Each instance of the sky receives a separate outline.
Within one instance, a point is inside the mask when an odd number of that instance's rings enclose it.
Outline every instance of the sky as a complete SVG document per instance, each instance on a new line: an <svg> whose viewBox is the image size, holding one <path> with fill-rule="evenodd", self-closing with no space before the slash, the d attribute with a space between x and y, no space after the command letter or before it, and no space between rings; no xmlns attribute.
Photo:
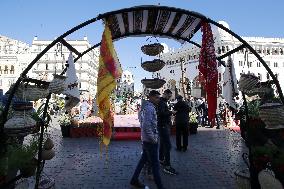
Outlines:
<svg viewBox="0 0 284 189"><path fill-rule="evenodd" d="M175 7L198 12L216 21L223 20L229 24L231 30L242 36L251 37L280 37L284 38L284 13L283 9L284 5L284 0L273 0L269 1L259 0L173 0L141 0L139 1L131 0L39 0L0 0L0 34L5 36L31 44L34 36L38 36L38 40L52 40L59 36L68 30L85 21L95 17L99 14L124 8L141 5L158 5ZM142 45L147 44L146 37L128 37L114 43L119 59L124 69L127 69L135 75L135 89L141 89L140 79L151 77L151 74L143 70L140 65L141 61L150 59L142 53L140 49ZM92 45L100 41L103 30L103 26L101 22L96 22L67 37L67 39L81 39L85 36L87 36ZM172 39L163 39L158 39L160 43L165 43L171 48L180 48L181 44Z"/></svg>

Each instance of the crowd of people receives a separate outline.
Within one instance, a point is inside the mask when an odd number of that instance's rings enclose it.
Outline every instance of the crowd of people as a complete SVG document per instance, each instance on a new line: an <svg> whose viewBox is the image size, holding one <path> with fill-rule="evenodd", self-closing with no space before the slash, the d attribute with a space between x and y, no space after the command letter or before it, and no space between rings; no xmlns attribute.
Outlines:
<svg viewBox="0 0 284 189"><path fill-rule="evenodd" d="M233 117L235 111L231 110L230 108L221 97L218 100L218 107L216 111L216 121L209 122L208 117L208 106L206 100L203 98L193 98L193 97L184 100L182 96L178 95L176 98L177 102L173 104L168 102L173 96L171 90L165 90L162 96L157 90L151 90L148 96L148 100L142 101L141 107L138 115L141 128L141 133L142 147L143 151L134 173L131 179L130 184L135 187L144 189L145 185L139 181L139 176L142 169L146 167L147 171L149 177L154 179L154 181L158 189L164 189L161 179L160 172L160 166L164 172L171 175L177 175L178 173L171 164L171 151L172 147L170 137L170 130L173 124L172 117L174 117L174 122L176 129L176 150L182 152L187 151L188 146L189 124L189 112L196 112L199 126L206 126L220 128L220 121L222 120L223 124L228 125L228 117Z"/></svg>

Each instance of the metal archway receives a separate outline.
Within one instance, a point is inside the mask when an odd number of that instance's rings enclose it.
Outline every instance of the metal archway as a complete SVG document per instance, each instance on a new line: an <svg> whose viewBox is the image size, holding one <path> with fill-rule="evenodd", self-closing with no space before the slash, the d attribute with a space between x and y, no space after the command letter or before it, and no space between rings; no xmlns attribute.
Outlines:
<svg viewBox="0 0 284 189"><path fill-rule="evenodd" d="M258 53L244 40L238 35L229 29L209 18L199 13L178 8L162 6L145 5L147 6L138 6L122 9L101 14L96 17L82 23L69 30L57 38L42 51L37 56L26 68L16 82L10 93L7 103L2 114L3 118L0 127L0 132L2 132L4 123L6 122L8 109L16 89L22 80L37 61L51 48L58 42L62 42L66 44L65 37L86 26L99 20L106 20L110 26L114 40L118 40L130 36L141 36L146 35L163 36L188 42L200 47L200 45L190 41L193 36L200 28L201 21L205 21L214 25L222 29L240 41L242 45L218 58L220 59L237 51L242 48L247 48L252 52L262 64L273 80L275 84L282 102L284 105L284 97L279 83L276 77L268 66ZM75 60L75 61L92 49L89 49L82 53L78 53L73 47L74 52L79 56ZM90 48L98 47L101 44L99 43ZM69 49L73 50L71 45L69 45Z"/></svg>
<svg viewBox="0 0 284 189"><path fill-rule="evenodd" d="M105 20L109 25L113 36L113 40L117 40L131 36L141 36L145 35L164 36L175 39L189 42L198 47L200 47L200 45L191 41L190 40L199 29L202 21L210 23L225 31L240 41L242 45L232 50L218 58L219 60L243 48L249 49L257 58L262 64L273 80L275 84L282 102L284 105L284 97L279 83L276 77L268 66L258 53L244 40L238 35L229 29L209 18L199 13L178 8L163 6L153 6L149 5L145 6L139 6L128 8L118 10L101 14L96 17L82 23L69 30L57 38L36 56L34 60L30 63L17 80L14 86L11 90L8 99L1 117L0 129L1 141L4 133L4 124L7 120L7 116L10 105L15 92L21 82L25 79L28 72L41 57L50 49L55 45L60 42L76 54L75 62L76 61L88 52L101 44L99 43L88 49L81 54L63 39L78 30L90 24L100 20ZM47 105L50 98L50 94L47 98ZM47 106L45 106L45 113L47 110Z"/></svg>

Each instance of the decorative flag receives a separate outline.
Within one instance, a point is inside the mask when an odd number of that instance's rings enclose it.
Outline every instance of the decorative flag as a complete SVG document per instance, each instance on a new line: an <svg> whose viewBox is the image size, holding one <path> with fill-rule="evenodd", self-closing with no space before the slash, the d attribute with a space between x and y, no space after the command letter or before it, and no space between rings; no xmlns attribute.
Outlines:
<svg viewBox="0 0 284 189"><path fill-rule="evenodd" d="M80 102L80 98L79 85L78 78L77 78L75 66L72 54L72 52L70 52L68 59L68 66L66 74L65 87L65 91L62 93L66 95L65 105L65 109L67 110L70 110Z"/></svg>
<svg viewBox="0 0 284 189"><path fill-rule="evenodd" d="M201 29L203 33L202 38L202 47L200 52L199 65L199 72L201 83L206 91L208 104L208 116L210 122L211 120L214 124L217 105L217 94L218 86L217 88L218 79L218 75L216 59L214 44L214 42L212 32L210 24L206 22L202 22Z"/></svg>
<svg viewBox="0 0 284 189"><path fill-rule="evenodd" d="M121 76L122 70L113 45L111 32L106 22L105 27L102 37L100 49L99 66L97 82L97 87L98 87L96 100L98 105L99 113L98 112L99 117L103 120L103 132L102 141L105 145L109 144L112 132L112 129L114 121L112 109L110 100L110 96L112 92L116 86L116 80Z"/></svg>
<svg viewBox="0 0 284 189"><path fill-rule="evenodd" d="M234 65L232 59L230 55L228 58L227 64L225 68L224 76L223 91L223 96L225 100L232 108L237 109L237 106L235 101L234 98L238 93L237 82Z"/></svg>

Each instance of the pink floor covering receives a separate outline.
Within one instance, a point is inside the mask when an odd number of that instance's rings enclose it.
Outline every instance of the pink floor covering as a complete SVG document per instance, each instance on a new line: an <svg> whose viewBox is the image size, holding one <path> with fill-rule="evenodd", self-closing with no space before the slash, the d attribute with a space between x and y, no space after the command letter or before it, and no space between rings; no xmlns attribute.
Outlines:
<svg viewBox="0 0 284 189"><path fill-rule="evenodd" d="M113 139L116 140L140 140L140 135L141 137L140 130L140 126L137 114L130 114L126 115L115 115L114 118L114 124L115 132L113 136Z"/></svg>
<svg viewBox="0 0 284 189"><path fill-rule="evenodd" d="M139 121L138 119L138 115L136 114L129 114L127 115L115 115L114 118L114 127L140 127Z"/></svg>

